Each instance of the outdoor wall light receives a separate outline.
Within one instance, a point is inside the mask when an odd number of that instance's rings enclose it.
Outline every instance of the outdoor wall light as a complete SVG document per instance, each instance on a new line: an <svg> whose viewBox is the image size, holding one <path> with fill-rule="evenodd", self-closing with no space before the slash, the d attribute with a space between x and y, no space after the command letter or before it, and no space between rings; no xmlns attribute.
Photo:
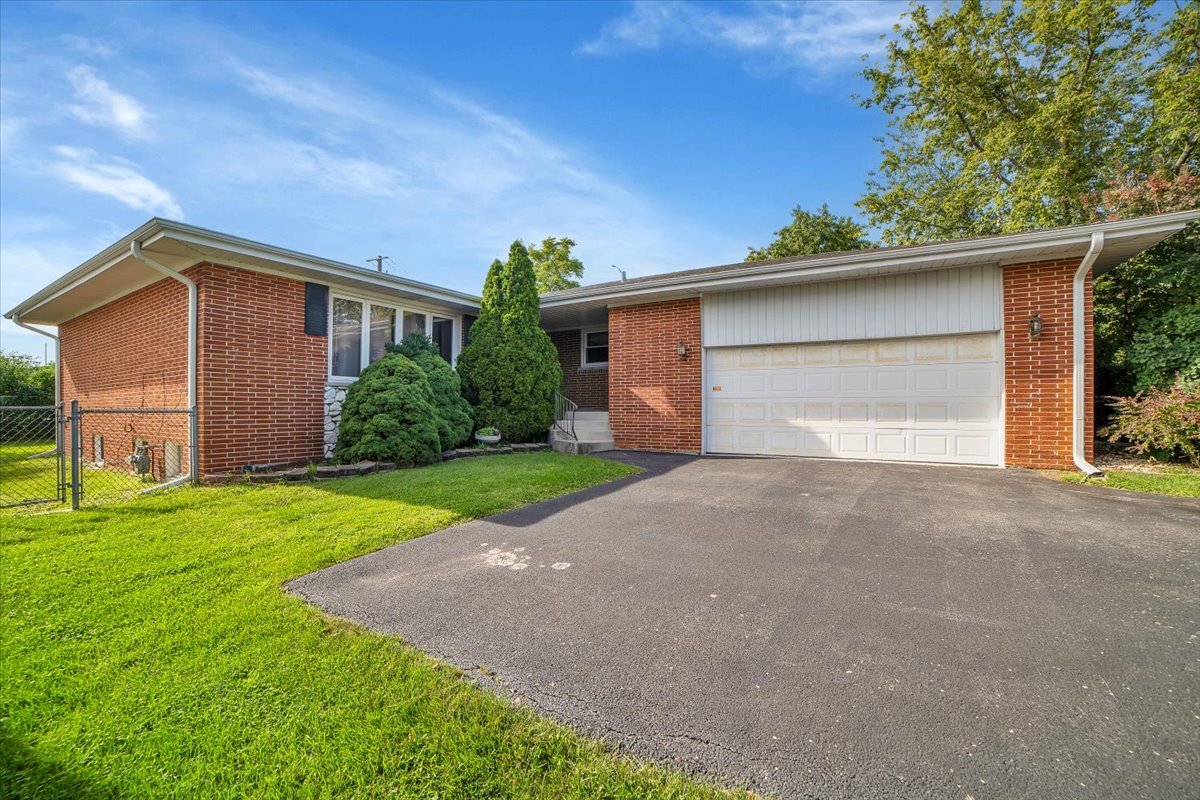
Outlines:
<svg viewBox="0 0 1200 800"><path fill-rule="evenodd" d="M675 350L677 355L680 359L684 359L688 357L689 353L689 349L686 343L681 340L677 342Z"/></svg>
<svg viewBox="0 0 1200 800"><path fill-rule="evenodd" d="M1029 335L1031 339L1039 339L1044 329L1044 323L1039 314L1035 312L1029 320Z"/></svg>

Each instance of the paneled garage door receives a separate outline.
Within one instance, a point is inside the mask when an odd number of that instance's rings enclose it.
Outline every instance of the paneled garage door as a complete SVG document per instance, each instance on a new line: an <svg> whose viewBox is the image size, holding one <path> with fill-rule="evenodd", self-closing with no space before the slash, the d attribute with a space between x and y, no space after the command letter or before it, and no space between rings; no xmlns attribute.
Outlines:
<svg viewBox="0 0 1200 800"><path fill-rule="evenodd" d="M706 449L714 453L808 456L999 465L1000 395L998 333L855 342L715 348L706 349Z"/></svg>

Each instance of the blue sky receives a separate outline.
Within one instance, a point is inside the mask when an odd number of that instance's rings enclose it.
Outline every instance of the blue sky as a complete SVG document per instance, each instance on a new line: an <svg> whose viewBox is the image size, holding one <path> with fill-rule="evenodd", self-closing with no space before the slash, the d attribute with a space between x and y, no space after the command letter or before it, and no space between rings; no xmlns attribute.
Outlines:
<svg viewBox="0 0 1200 800"><path fill-rule="evenodd" d="M765 245L796 204L850 213L877 156L883 118L856 105L862 55L877 54L905 6L895 2L776 4L502 4L26 4L4 2L0 14L0 304L5 310L156 214L353 264L386 253L398 274L478 293L487 266L514 238L573 237L586 267L585 282L612 279L614 263L634 275L741 260L748 246ZM42 354L42 339L3 322L2 348Z"/></svg>

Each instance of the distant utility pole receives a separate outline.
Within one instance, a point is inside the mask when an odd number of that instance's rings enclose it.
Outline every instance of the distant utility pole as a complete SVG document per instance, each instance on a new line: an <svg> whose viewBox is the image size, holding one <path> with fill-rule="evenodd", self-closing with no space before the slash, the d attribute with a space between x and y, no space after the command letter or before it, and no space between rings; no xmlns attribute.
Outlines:
<svg viewBox="0 0 1200 800"><path fill-rule="evenodd" d="M366 259L367 263L375 263L378 272L384 272L383 265L385 261L391 261L390 257L382 255L378 255L372 258Z"/></svg>

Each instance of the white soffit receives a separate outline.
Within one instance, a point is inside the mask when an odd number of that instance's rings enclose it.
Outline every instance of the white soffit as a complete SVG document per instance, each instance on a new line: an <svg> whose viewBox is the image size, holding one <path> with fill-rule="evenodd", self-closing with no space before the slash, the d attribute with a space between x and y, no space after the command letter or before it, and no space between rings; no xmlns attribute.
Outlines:
<svg viewBox="0 0 1200 800"><path fill-rule="evenodd" d="M377 296L413 300L454 313L472 313L478 310L478 298L468 294L299 253L184 224L155 218L7 312L6 316L18 315L23 322L56 325L164 278L129 254L132 241L141 241L145 254L174 269L183 269L205 261L366 292Z"/></svg>

